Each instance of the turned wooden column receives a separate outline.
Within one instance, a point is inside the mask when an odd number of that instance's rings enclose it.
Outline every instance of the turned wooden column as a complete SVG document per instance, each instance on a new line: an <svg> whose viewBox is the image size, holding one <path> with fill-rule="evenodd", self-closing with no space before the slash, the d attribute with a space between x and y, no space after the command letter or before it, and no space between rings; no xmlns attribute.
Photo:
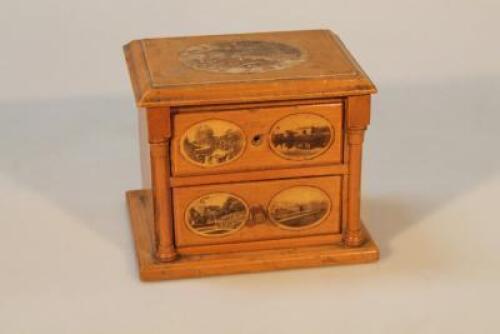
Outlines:
<svg viewBox="0 0 500 334"><path fill-rule="evenodd" d="M370 95L357 96L348 97L346 101L346 128L347 132L348 158L349 172L348 176L347 207L347 220L343 235L344 244L348 247L357 247L362 245L365 239L361 225L360 212L361 190L362 147L364 138L364 134L370 120Z"/></svg>
<svg viewBox="0 0 500 334"><path fill-rule="evenodd" d="M162 108L153 108L147 109L147 116L151 169L151 181L154 209L154 222L156 245L156 250L155 252L157 259L163 262L168 262L176 259L176 253L174 245L174 240L170 178L170 139L171 135L170 120L170 111L168 107Z"/></svg>

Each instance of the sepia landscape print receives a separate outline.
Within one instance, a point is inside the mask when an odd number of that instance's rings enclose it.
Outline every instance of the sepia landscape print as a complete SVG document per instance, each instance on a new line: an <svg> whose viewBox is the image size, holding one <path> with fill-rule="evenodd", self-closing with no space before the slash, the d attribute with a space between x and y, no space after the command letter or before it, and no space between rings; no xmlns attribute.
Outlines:
<svg viewBox="0 0 500 334"><path fill-rule="evenodd" d="M277 122L271 131L271 148L279 155L284 158L294 160L301 160L310 159L319 155L326 151L329 147L334 138L333 129L328 121L320 116L312 114L297 114L288 116Z"/></svg>
<svg viewBox="0 0 500 334"><path fill-rule="evenodd" d="M318 188L309 186L295 186L278 193L271 201L268 208L268 212L270 219L281 227L292 229L297 229L309 227L318 223L324 219L328 215L330 208L330 201L328 197L323 191Z"/></svg>
<svg viewBox="0 0 500 334"><path fill-rule="evenodd" d="M249 211L245 203L240 199L230 194L224 193L213 193L199 198L190 204L186 211L186 222L191 230L198 234L208 236L220 236L230 234L236 231L244 225L248 217Z"/></svg>
<svg viewBox="0 0 500 334"><path fill-rule="evenodd" d="M297 65L305 60L305 53L296 47L287 44L271 41L249 40L234 40L194 45L182 51L179 57L182 63L196 70L231 74L252 73L262 73L274 70L280 70Z"/></svg>
<svg viewBox="0 0 500 334"><path fill-rule="evenodd" d="M187 130L181 141L181 153L191 162L206 167L210 167L220 165L229 162L238 158L243 151L245 143L245 138L241 129L232 123L220 120L209 120L195 125Z"/></svg>

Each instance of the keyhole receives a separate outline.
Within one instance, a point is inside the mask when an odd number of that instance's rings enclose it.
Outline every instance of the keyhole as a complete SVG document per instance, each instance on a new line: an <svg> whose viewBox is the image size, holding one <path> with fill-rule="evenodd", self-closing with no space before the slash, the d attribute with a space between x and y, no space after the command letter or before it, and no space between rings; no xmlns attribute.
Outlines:
<svg viewBox="0 0 500 334"><path fill-rule="evenodd" d="M261 144L262 142L262 136L261 134L257 134L255 135L254 135L251 141L252 145L257 146Z"/></svg>

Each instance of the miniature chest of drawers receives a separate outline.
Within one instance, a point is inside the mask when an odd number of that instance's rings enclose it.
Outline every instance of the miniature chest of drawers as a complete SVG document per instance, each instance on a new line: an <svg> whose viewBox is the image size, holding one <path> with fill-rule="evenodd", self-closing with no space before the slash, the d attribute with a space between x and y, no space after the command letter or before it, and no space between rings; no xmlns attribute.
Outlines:
<svg viewBox="0 0 500 334"><path fill-rule="evenodd" d="M144 190L128 191L127 197L139 263L140 277L145 280L167 279L346 263L370 262L378 259L378 249L360 222L360 189L363 136L370 119L370 96L377 90L336 35L327 30L297 31L230 35L146 39L129 42L124 48L139 115Z"/></svg>

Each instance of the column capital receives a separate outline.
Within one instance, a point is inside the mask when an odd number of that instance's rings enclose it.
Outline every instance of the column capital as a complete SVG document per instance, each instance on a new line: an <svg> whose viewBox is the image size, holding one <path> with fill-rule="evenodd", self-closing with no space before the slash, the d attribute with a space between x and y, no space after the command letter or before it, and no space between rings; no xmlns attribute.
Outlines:
<svg viewBox="0 0 500 334"><path fill-rule="evenodd" d="M147 116L148 142L152 144L161 143L167 142L171 136L171 121L170 112L171 112L169 107L156 107L154 108L147 108L145 112Z"/></svg>
<svg viewBox="0 0 500 334"><path fill-rule="evenodd" d="M348 130L362 130L366 129L370 122L370 113L371 95L361 95L359 96L351 96L346 99L346 124Z"/></svg>

